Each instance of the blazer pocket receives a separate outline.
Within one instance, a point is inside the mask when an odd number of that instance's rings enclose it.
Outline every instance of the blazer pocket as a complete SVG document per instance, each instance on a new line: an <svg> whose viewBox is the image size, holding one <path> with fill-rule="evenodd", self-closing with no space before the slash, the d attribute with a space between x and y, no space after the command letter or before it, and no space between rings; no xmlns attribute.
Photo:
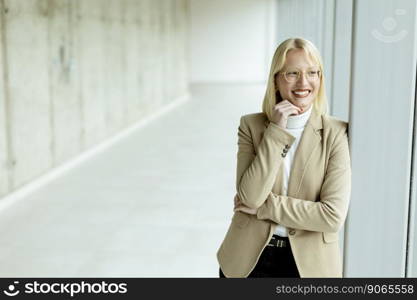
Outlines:
<svg viewBox="0 0 417 300"><path fill-rule="evenodd" d="M323 239L325 243L331 243L335 242L339 240L339 234L336 232L323 232Z"/></svg>
<svg viewBox="0 0 417 300"><path fill-rule="evenodd" d="M236 211L232 219L232 224L235 224L237 227L242 228L246 227L248 224L250 220L250 216L248 214L238 211Z"/></svg>

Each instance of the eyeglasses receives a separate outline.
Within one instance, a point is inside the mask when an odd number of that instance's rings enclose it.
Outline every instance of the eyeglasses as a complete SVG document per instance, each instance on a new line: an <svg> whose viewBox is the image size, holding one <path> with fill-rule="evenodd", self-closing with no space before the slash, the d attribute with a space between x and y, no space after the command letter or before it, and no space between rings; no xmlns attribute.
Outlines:
<svg viewBox="0 0 417 300"><path fill-rule="evenodd" d="M310 81L315 81L319 79L321 74L321 71L317 68L312 68L308 69L304 72L297 68L293 68L295 69L289 69L279 73L284 75L287 82L291 83L295 82L299 80L302 73L306 73L307 79Z"/></svg>

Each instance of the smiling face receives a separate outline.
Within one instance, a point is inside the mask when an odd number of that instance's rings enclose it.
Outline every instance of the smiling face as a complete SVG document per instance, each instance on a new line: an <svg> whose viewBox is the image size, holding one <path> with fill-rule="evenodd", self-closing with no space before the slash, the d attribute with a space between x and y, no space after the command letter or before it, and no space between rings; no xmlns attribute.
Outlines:
<svg viewBox="0 0 417 300"><path fill-rule="evenodd" d="M278 88L280 95L283 100L287 100L304 111L308 110L317 96L320 86L320 76L317 76L318 66L310 58L303 49L293 49L287 52L285 64L281 72L286 72L286 76L282 73L276 75L275 80L276 87ZM297 77L297 72L301 73Z"/></svg>

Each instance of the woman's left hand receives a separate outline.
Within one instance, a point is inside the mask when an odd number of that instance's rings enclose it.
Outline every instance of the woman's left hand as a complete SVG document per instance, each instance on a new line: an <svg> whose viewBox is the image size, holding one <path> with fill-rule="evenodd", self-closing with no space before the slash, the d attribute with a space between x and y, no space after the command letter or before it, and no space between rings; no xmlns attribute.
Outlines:
<svg viewBox="0 0 417 300"><path fill-rule="evenodd" d="M253 215L256 215L258 210L256 207L255 209L251 208L248 207L243 204L237 194L236 195L234 198L234 212L238 211L242 211L241 212Z"/></svg>

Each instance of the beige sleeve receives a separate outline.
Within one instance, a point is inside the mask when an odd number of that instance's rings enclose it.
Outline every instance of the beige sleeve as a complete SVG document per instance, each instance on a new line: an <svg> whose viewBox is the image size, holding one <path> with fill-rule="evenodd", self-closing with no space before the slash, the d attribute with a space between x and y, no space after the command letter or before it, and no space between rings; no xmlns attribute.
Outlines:
<svg viewBox="0 0 417 300"><path fill-rule="evenodd" d="M295 138L277 125L271 122L264 132L262 140L257 149L257 154L255 151L250 130L246 122L245 116L240 119L240 125L238 131L238 145L237 164L236 185L237 193L243 204L251 208L258 208L263 204L271 192L278 170L284 159L281 155L286 145L289 147L293 144Z"/></svg>
<svg viewBox="0 0 417 300"><path fill-rule="evenodd" d="M320 195L320 201L314 202L270 193L265 202L258 210L257 215L258 219L268 219L275 222L290 228L323 232L337 232L343 224L347 214L351 189L351 170L348 140L346 130L342 130L342 132L335 138L329 159L328 165Z"/></svg>

